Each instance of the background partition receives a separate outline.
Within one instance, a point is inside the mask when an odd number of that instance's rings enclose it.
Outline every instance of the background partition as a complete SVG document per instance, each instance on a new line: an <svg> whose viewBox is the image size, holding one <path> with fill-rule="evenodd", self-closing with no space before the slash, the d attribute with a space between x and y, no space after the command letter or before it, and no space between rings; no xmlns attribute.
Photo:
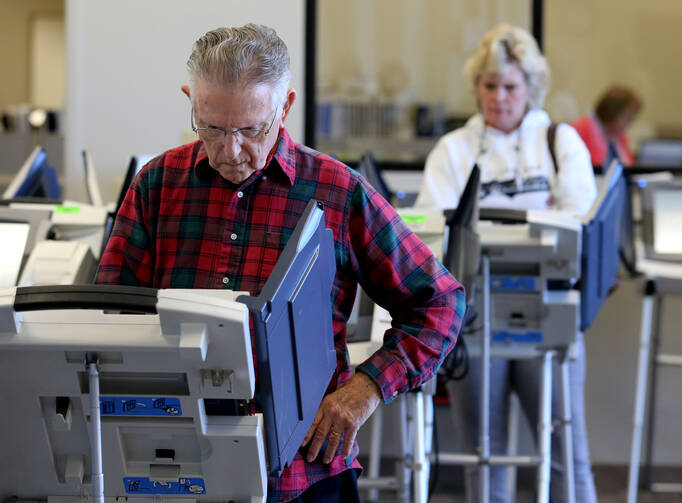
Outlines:
<svg viewBox="0 0 682 503"><path fill-rule="evenodd" d="M97 169L105 201L111 200L117 192L131 154L156 153L195 139L189 124L190 107L187 98L180 92L180 86L188 82L185 65L194 41L206 31L219 26L233 26L254 22L272 26L285 41L290 51L292 70L292 85L298 90L297 101L287 121L287 126L294 139L303 141L304 93L304 0L246 2L234 0L203 0L199 2L185 2L177 0L120 0L113 2L106 0L66 0L67 71L67 92L65 153L67 197L82 198L84 191L81 181L82 170L80 152L84 148L89 149Z"/></svg>

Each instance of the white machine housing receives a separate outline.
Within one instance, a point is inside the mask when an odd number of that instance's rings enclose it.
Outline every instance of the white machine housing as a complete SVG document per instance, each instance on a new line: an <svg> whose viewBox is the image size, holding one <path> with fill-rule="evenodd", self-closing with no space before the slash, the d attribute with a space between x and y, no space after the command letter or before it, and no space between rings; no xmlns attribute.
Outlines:
<svg viewBox="0 0 682 503"><path fill-rule="evenodd" d="M48 502L82 501L91 494L88 377L85 365L87 351L96 351L99 363L101 402L129 404L128 414L101 414L104 487L106 498L132 497L137 501L161 501L166 497L134 492L135 480L171 485L186 484L187 493L168 495L176 501L218 501L253 502L265 500L267 483L261 415L207 415L203 401L216 398L246 401L254 396L255 382L247 306L233 300L241 293L219 290L158 290L157 314L112 314L94 309L14 312L15 288L0 291L0 378L5 384L3 394L8 410L0 418L0 437L5 454L0 461L0 498L47 496ZM164 413L144 412L151 402L170 409ZM201 479L204 487L188 485L194 479ZM44 456L35 457L35 452L44 452Z"/></svg>
<svg viewBox="0 0 682 503"><path fill-rule="evenodd" d="M580 293L570 287L580 275L582 227L581 220L571 215L556 211L530 210L511 214L523 215L525 221L479 220L477 228L481 243L481 251L490 258L491 292L491 322L492 342L495 354L513 356L517 350L568 347L575 339L579 324ZM474 351L480 343L480 333L476 330L468 338ZM474 308L477 313L482 313L481 295L476 294ZM549 280L565 284L563 289L550 289L547 285ZM476 291L481 289L480 276Z"/></svg>

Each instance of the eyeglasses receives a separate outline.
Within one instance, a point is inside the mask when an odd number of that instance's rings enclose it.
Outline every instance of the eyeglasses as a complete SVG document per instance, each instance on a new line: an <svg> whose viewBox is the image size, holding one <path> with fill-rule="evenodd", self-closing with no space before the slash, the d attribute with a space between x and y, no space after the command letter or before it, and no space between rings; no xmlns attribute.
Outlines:
<svg viewBox="0 0 682 503"><path fill-rule="evenodd" d="M197 127L194 121L193 108L192 106L191 113L191 128L204 142L214 142L223 141L228 133L234 135L238 138L240 136L244 139L251 140L255 140L261 135L266 136L272 128L277 114L278 108L276 108L270 125L265 129L254 127L249 127L228 129L217 127Z"/></svg>

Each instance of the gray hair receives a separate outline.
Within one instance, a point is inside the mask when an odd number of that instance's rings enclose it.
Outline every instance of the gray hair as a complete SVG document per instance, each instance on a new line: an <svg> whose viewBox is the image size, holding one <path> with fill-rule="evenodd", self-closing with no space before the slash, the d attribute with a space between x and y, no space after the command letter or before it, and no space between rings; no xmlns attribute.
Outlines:
<svg viewBox="0 0 682 503"><path fill-rule="evenodd" d="M197 77L211 84L231 86L241 85L248 86L263 84L269 85L273 91L273 101L280 100L284 103L291 76L289 55L286 45L273 29L263 25L247 24L241 27L221 27L208 32L194 43L192 51L187 63L192 85Z"/></svg>
<svg viewBox="0 0 682 503"><path fill-rule="evenodd" d="M545 58L541 53L535 40L526 30L505 24L501 24L489 31L480 42L475 52L467 61L465 65L465 74L474 88L483 73L502 73L509 64L518 63L525 77L529 88L528 103L529 108L542 108L550 83L551 75L549 67Z"/></svg>

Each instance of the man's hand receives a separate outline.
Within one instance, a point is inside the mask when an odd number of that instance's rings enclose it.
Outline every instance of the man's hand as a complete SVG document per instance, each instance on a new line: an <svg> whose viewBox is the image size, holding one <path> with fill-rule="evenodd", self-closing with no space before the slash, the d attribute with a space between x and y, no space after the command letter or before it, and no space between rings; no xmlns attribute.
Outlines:
<svg viewBox="0 0 682 503"><path fill-rule="evenodd" d="M344 443L342 453L343 458L349 457L358 430L370 416L382 400L380 391L376 384L365 373L359 372L335 391L324 398L312 424L304 439L302 447L311 442L307 452L306 458L308 462L312 462L317 456L324 442L328 437L328 443L323 458L323 463L331 463L343 436Z"/></svg>

